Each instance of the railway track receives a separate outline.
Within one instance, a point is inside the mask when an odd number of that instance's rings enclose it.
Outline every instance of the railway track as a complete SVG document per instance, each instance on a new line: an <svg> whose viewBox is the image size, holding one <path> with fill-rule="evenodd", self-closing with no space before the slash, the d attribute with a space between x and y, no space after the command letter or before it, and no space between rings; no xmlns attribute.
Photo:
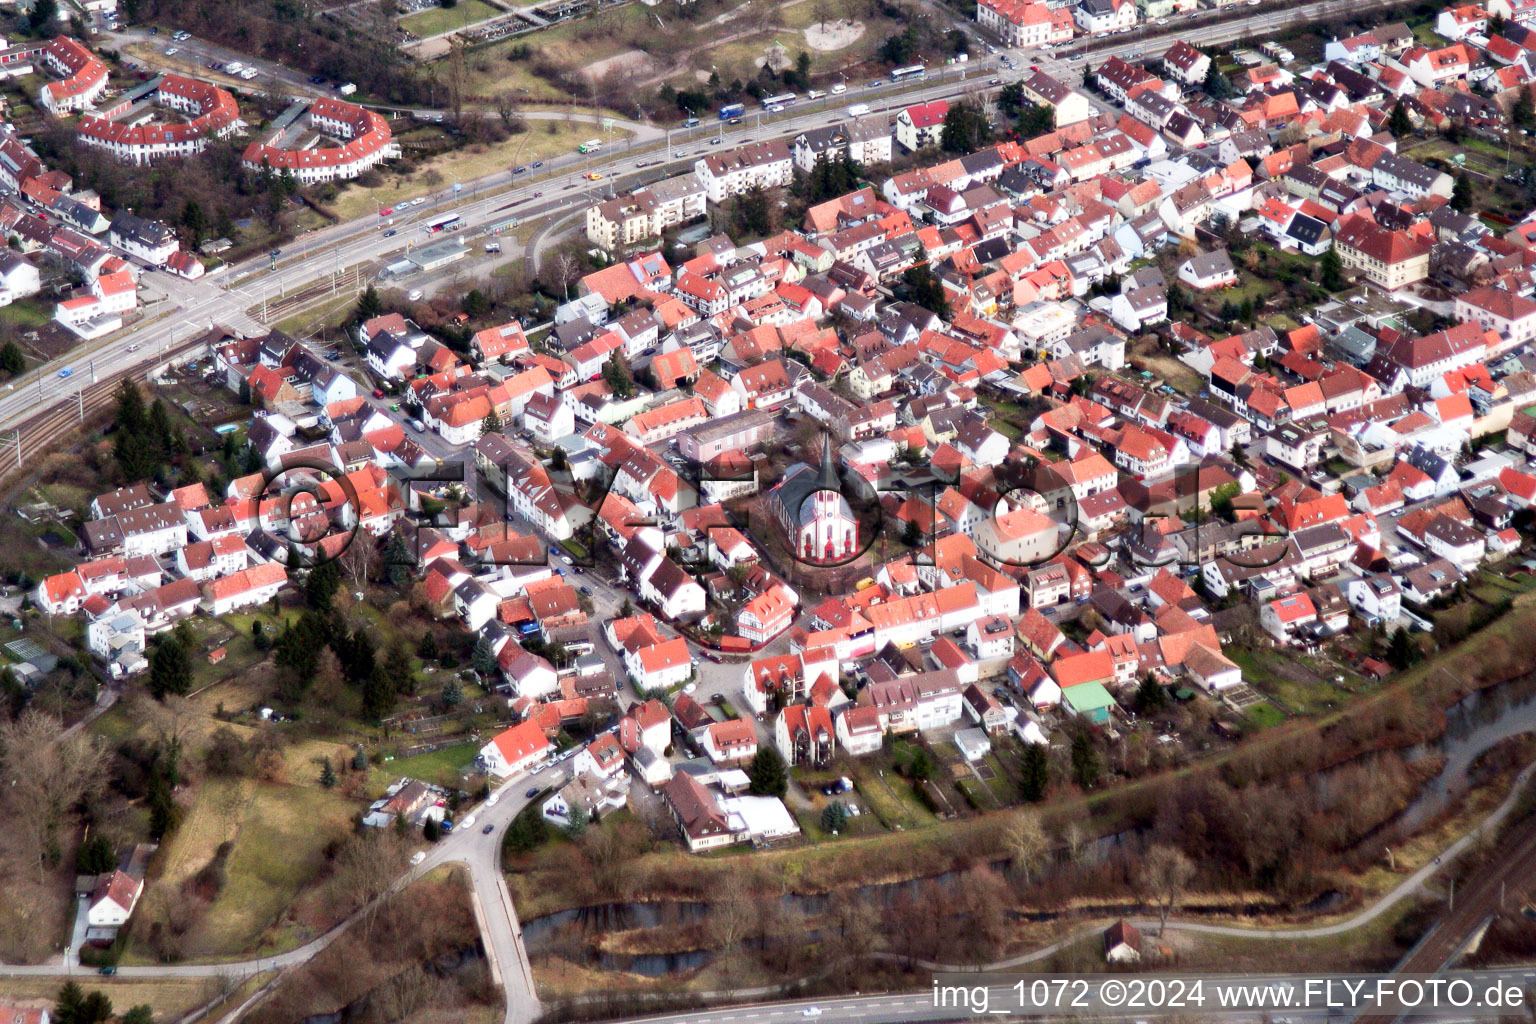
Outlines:
<svg viewBox="0 0 1536 1024"><path fill-rule="evenodd" d="M19 453L11 446L0 452L0 483L9 483L26 472L29 464L37 456L61 450L64 442L97 414L109 408L122 379L146 380L152 367L164 364L162 360L152 364L147 364L86 386L79 393L55 401L53 405L36 413L17 428L17 442ZM166 351L164 358L169 359L191 351L199 346L200 342L188 342Z"/></svg>
<svg viewBox="0 0 1536 1024"><path fill-rule="evenodd" d="M1391 973L1401 975L1432 975L1442 972L1466 946L1475 933L1499 908L1499 900L1506 884L1519 885L1536 875L1536 819L1532 819L1501 841L1499 854L1487 864L1456 894L1455 905L1413 949L1397 965ZM1355 1024L1391 1024L1399 1015L1379 1012L1355 1018Z"/></svg>

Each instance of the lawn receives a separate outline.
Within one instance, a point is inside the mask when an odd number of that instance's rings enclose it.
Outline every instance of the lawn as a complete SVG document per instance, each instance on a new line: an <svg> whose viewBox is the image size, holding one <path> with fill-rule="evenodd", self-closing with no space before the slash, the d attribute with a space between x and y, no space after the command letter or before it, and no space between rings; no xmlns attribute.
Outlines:
<svg viewBox="0 0 1536 1024"><path fill-rule="evenodd" d="M472 764L481 745L473 742L459 743L437 751L411 757L390 759L370 769L369 786L370 792L382 793L388 785L403 777L409 777L435 783L456 779L459 771L467 765Z"/></svg>
<svg viewBox="0 0 1536 1024"><path fill-rule="evenodd" d="M10 325L25 330L37 329L50 321L52 317L52 312L47 303L36 299L20 299L0 308L0 324Z"/></svg>
<svg viewBox="0 0 1536 1024"><path fill-rule="evenodd" d="M529 120L529 129L495 145L472 145L429 158L406 173L396 173L387 163L380 168L387 180L375 189L354 184L344 189L327 207L344 220L378 212L378 204L391 205L435 191L454 181L467 182L505 169L515 163L526 163L573 150L584 140L600 135L608 146L620 145L628 139L629 133L620 129L605 132L594 123L541 120ZM472 198L467 187L462 198Z"/></svg>
<svg viewBox="0 0 1536 1024"><path fill-rule="evenodd" d="M480 0L461 0L453 8L432 8L400 19L397 25L421 39L461 29L498 16L504 12Z"/></svg>
<svg viewBox="0 0 1536 1024"><path fill-rule="evenodd" d="M1280 724L1285 721L1285 714L1271 703L1265 702L1254 706L1247 709L1246 719L1250 726L1256 729L1266 729Z"/></svg>
<svg viewBox="0 0 1536 1024"><path fill-rule="evenodd" d="M1242 670L1244 680L1257 690L1299 715L1310 715L1339 706L1350 698L1351 691L1333 682L1324 668L1314 667L1307 658L1279 652L1268 648L1245 648L1232 645L1224 651ZM1275 724L1266 720L1263 725Z"/></svg>

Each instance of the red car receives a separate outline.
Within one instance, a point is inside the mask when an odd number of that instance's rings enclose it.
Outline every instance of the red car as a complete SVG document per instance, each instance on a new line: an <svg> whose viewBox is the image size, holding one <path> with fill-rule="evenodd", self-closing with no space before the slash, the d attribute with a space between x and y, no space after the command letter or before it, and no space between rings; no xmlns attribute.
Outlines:
<svg viewBox="0 0 1536 1024"><path fill-rule="evenodd" d="M379 211L379 216L390 216L395 212L393 207L389 207L383 209Z"/></svg>
<svg viewBox="0 0 1536 1024"><path fill-rule="evenodd" d="M378 399L382 399L385 393L382 389L376 388L372 391L372 396Z"/></svg>

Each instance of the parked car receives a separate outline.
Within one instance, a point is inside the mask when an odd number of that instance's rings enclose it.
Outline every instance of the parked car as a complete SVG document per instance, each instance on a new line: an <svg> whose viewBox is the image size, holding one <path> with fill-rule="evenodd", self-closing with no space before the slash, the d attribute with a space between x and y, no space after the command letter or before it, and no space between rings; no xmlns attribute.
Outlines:
<svg viewBox="0 0 1536 1024"><path fill-rule="evenodd" d="M528 789L525 793L525 797L531 799L539 795L540 791L540 787L534 786Z"/></svg>
<svg viewBox="0 0 1536 1024"><path fill-rule="evenodd" d="M426 855L425 851L418 851L411 856L410 861L410 865L418 865L424 860Z"/></svg>

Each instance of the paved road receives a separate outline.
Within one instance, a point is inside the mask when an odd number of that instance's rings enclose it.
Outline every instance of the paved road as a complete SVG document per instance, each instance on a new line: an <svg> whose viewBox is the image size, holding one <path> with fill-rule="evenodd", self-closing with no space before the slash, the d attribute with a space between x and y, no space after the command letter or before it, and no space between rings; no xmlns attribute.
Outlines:
<svg viewBox="0 0 1536 1024"><path fill-rule="evenodd" d="M390 889L395 893L439 866L460 862L468 867L472 888L479 905L487 956L502 980L507 1002L504 1024L529 1024L540 1013L520 928L500 866L500 841L508 824L531 801L525 794L530 787L546 788L562 784L567 779L562 765L551 765L508 782L496 789L494 806L483 804L473 810L474 824L428 848L426 857L404 873ZM237 977L303 964L325 949L363 916L361 911L317 939L282 954L241 961L200 964L121 966L118 971L119 978L176 978ZM60 961L35 965L0 965L0 977L58 977L72 971ZM482 832L486 824L494 827L490 835Z"/></svg>

